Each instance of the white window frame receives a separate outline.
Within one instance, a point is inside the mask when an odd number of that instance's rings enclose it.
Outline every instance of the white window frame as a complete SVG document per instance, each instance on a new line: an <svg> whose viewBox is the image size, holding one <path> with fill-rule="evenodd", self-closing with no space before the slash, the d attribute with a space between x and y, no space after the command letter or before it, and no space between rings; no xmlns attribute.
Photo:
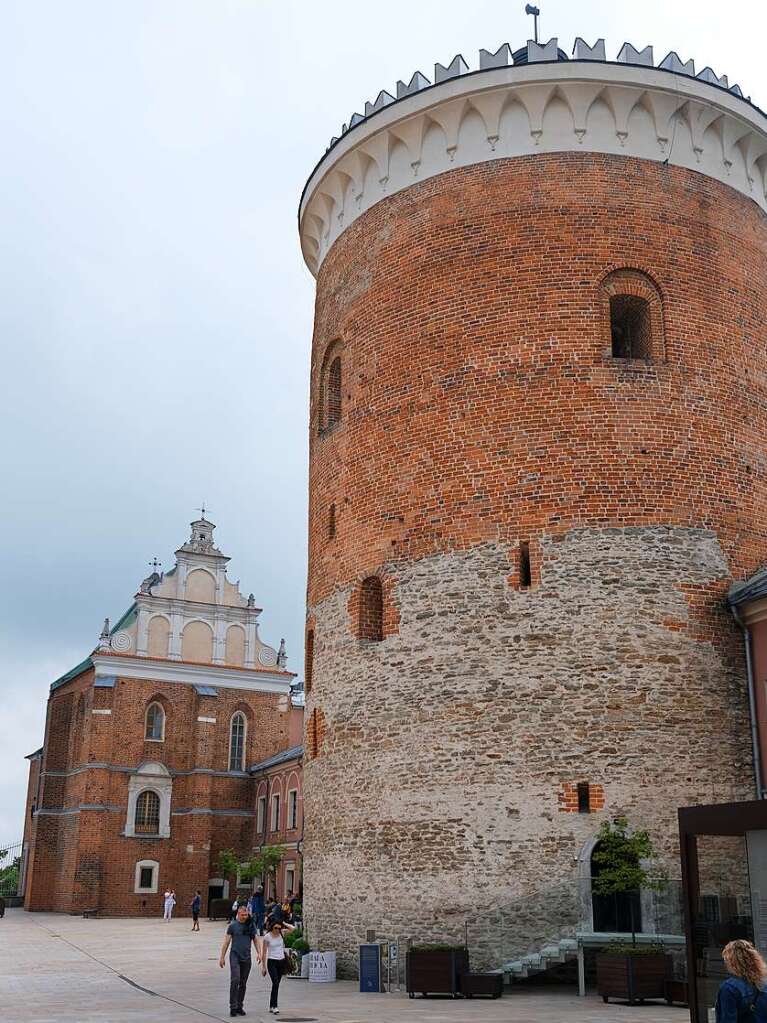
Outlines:
<svg viewBox="0 0 767 1023"><path fill-rule="evenodd" d="M241 863L238 867L236 877L236 889L247 889L252 891L254 888L255 877L251 875L247 880L243 880L243 873L245 870L246 865Z"/></svg>
<svg viewBox="0 0 767 1023"><path fill-rule="evenodd" d="M267 801L267 795L259 795L257 802L257 831L260 835L263 833L266 821Z"/></svg>
<svg viewBox="0 0 767 1023"><path fill-rule="evenodd" d="M280 807L280 793L274 793L272 796L272 801L270 819L270 830L273 834L279 831Z"/></svg>
<svg viewBox="0 0 767 1023"><path fill-rule="evenodd" d="M165 742L165 736L166 714L164 708L160 702L155 700L148 705L145 713L144 724L144 741L149 742ZM161 738L149 738L147 734L148 728L148 721L149 713L152 707L158 707L161 713Z"/></svg>
<svg viewBox="0 0 767 1023"><path fill-rule="evenodd" d="M159 862L154 860L137 860L134 875L134 894L157 894L159 890ZM141 870L147 868L151 868L153 872L152 878L153 878L151 887L141 887Z"/></svg>
<svg viewBox="0 0 767 1023"><path fill-rule="evenodd" d="M298 789L289 789L287 796L287 815L286 830L296 830L298 825Z"/></svg>
<svg viewBox="0 0 767 1023"><path fill-rule="evenodd" d="M172 779L168 770L164 765L157 762L144 763L128 780L128 799L124 835L128 837L156 840L160 838L170 838L170 818L172 794ZM160 810L159 833L154 835L137 835L135 829L135 813L138 796L147 789L154 791L160 797Z"/></svg>
<svg viewBox="0 0 767 1023"><path fill-rule="evenodd" d="M229 727L229 742L228 765L228 770L232 772L236 771L241 772L245 770L247 739L247 732L248 726L247 717L243 711L236 711L230 718ZM242 719L243 723L242 756L239 768L232 768L232 745L234 720L239 715Z"/></svg>
<svg viewBox="0 0 767 1023"><path fill-rule="evenodd" d="M296 881L295 861L290 861L285 864L284 877L284 894L286 899L290 892L297 896ZM288 874L292 875L292 879L289 883Z"/></svg>

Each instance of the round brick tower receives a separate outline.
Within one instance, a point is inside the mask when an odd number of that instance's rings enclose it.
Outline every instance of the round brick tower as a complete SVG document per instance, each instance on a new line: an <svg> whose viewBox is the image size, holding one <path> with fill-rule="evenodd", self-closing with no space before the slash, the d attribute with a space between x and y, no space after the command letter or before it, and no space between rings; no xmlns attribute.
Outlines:
<svg viewBox="0 0 767 1023"><path fill-rule="evenodd" d="M552 42L481 54L480 69L470 74L461 57L437 69L433 87L420 73L355 116L316 167L301 198L300 227L304 256L318 283L311 380L310 526L306 680L307 704L305 901L313 942L351 954L368 927L388 935L457 937L465 918L588 875L599 822L621 815L648 831L677 877L676 810L680 805L754 797L754 781L742 639L723 602L727 587L763 564L767 547L767 200L767 118L725 80L670 55L655 68L651 51L625 46L614 64L578 39L572 61Z"/></svg>

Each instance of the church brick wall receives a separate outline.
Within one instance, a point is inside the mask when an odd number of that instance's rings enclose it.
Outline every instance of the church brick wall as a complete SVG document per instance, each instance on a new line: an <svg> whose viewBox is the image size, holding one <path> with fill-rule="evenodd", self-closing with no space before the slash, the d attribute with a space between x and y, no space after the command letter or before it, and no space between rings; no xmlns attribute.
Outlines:
<svg viewBox="0 0 767 1023"><path fill-rule="evenodd" d="M461 937L464 918L577 876L577 859L604 819L624 812L634 826L647 827L673 874L677 868L676 808L683 804L750 798L753 790L742 643L723 603L727 587L762 564L767 536L767 327L767 220L754 202L701 174L646 161L588 153L559 153L458 168L381 201L349 226L327 254L319 274L312 360L308 612L314 635L307 725L322 713L323 748L306 762L306 910L313 941L338 943L349 965L366 930L425 938ZM602 280L620 268L647 275L661 295L665 358L653 361L612 359ZM379 644L356 640L352 611L360 580L375 573L386 579L386 608L398 625ZM342 350L342 415L334 430L319 434L319 374L329 344ZM587 814L561 812L561 796L581 779L602 787L604 804ZM519 552L529 543L531 586L520 587ZM561 900L553 898L548 930L555 930ZM328 508L335 504L335 534L327 535Z"/></svg>
<svg viewBox="0 0 767 1023"><path fill-rule="evenodd" d="M193 686L119 677L114 687L94 687L92 670L54 691L49 699L42 781L41 813L29 823L30 864L25 905L27 909L74 912L96 907L108 915L142 915L162 911L162 892L167 885L176 888L180 911L187 912L196 887L207 897L208 878L218 875L215 859L221 848L251 849L255 818L254 787L251 777L228 773L230 719L237 710L245 711L248 722L245 767L283 750L290 742L291 710L284 709L285 699L268 693L219 688L217 697L198 695ZM171 838L124 837L130 772L146 761L160 761L172 774ZM160 863L158 894L134 894L134 865L144 858ZM162 703L166 713L164 742L145 740L145 711L154 699ZM216 717L216 725L197 721L198 717ZM214 815L194 812L210 809L217 811Z"/></svg>

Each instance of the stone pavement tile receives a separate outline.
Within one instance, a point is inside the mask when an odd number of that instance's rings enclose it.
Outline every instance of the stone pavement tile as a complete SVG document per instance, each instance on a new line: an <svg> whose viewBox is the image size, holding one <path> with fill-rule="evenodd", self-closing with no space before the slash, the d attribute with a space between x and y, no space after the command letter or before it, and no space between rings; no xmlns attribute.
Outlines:
<svg viewBox="0 0 767 1023"><path fill-rule="evenodd" d="M201 933L192 933L189 920L93 920L49 914L29 914L12 909L0 923L0 1019L5 1023L203 1023L207 1020L228 1020L228 969L221 971L217 962L226 924L203 921ZM688 1010L658 1004L632 1007L603 1003L595 998L579 999L571 990L516 988L501 1000L408 999L404 994L362 995L354 982L319 985L286 978L281 987L281 1016L283 1023L306 1019L323 1023L591 1023L687 1023ZM274 1019L268 1012L269 981L256 971L255 964L248 987L246 1023L265 1023ZM120 975L152 993L145 992L122 979Z"/></svg>

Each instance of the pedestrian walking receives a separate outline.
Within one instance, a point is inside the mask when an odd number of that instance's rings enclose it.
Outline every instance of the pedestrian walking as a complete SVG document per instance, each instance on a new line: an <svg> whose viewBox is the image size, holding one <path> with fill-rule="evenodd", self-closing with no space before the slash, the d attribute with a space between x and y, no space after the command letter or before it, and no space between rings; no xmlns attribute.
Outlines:
<svg viewBox="0 0 767 1023"><path fill-rule="evenodd" d="M249 907L257 932L259 936L263 934L264 927L265 909L264 895L262 886L258 886L252 896L249 902Z"/></svg>
<svg viewBox="0 0 767 1023"><path fill-rule="evenodd" d="M230 989L229 1000L231 1017L245 1016L244 1001L248 978L252 967L251 952L251 943L255 944L257 940L254 926L246 906L240 906L235 920L228 925L219 961L220 968L224 969L227 950L229 950L230 980Z"/></svg>
<svg viewBox="0 0 767 1023"><path fill-rule="evenodd" d="M164 920L170 922L176 901L175 890L167 890L164 894Z"/></svg>
<svg viewBox="0 0 767 1023"><path fill-rule="evenodd" d="M271 929L271 922L284 922L284 914L281 905L274 899L270 899L267 904L266 909L266 919L265 928L267 931Z"/></svg>
<svg viewBox="0 0 767 1023"><path fill-rule="evenodd" d="M758 950L748 941L739 939L731 942L724 948L722 954L725 966L730 976L720 985L716 1006L716 1023L739 1023L744 1020L749 1020L753 1023L767 1023L767 965Z"/></svg>
<svg viewBox="0 0 767 1023"><path fill-rule="evenodd" d="M275 1015L279 1014L278 1001L279 986L286 967L286 952L283 937L283 931L291 931L295 929L292 925L272 919L271 926L263 937L259 939L259 959L264 977L268 971L272 984L269 1011Z"/></svg>
<svg viewBox="0 0 767 1023"><path fill-rule="evenodd" d="M199 890L197 890L191 904L191 909L193 921L193 931L200 931L199 922L199 916L201 909L201 894Z"/></svg>

